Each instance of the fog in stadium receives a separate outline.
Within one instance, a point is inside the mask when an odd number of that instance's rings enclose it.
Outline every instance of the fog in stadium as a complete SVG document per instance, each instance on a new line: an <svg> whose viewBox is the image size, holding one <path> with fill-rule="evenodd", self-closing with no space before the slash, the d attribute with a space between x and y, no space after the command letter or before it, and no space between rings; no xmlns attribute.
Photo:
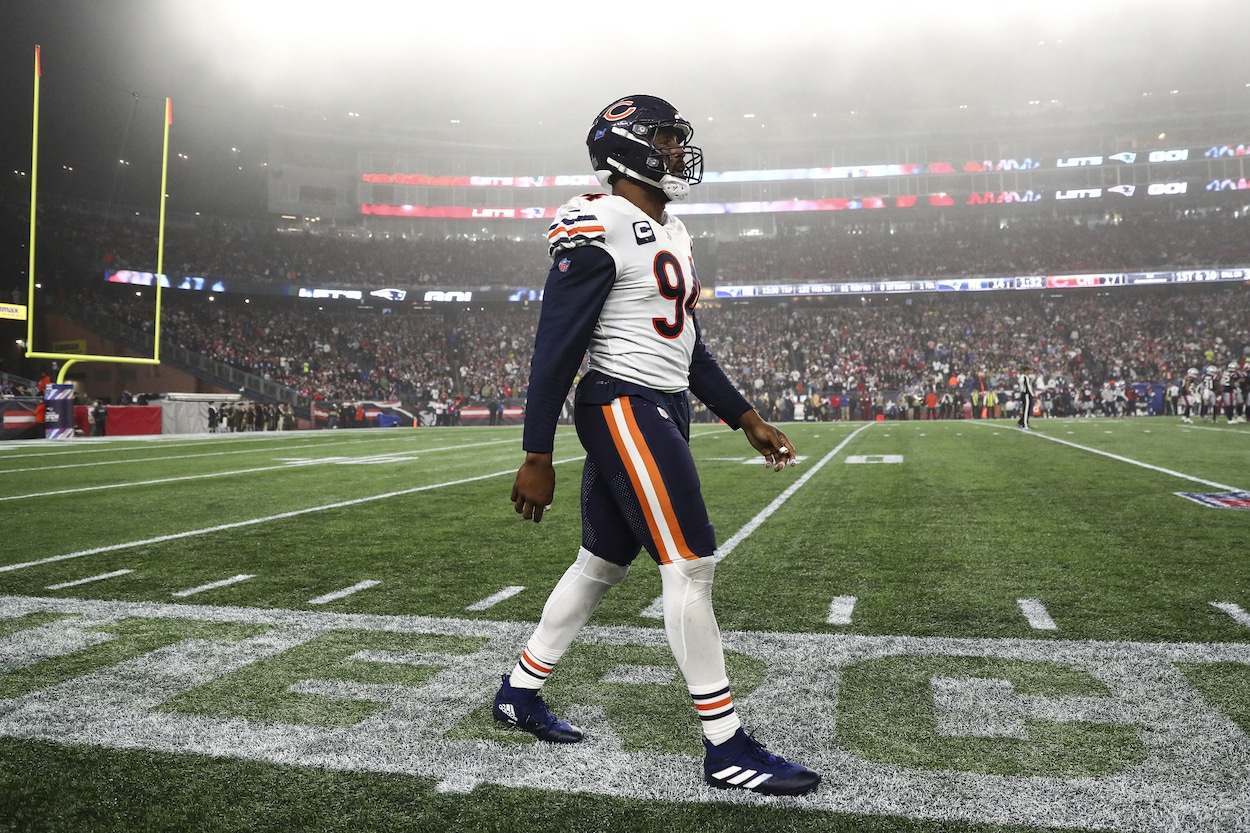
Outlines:
<svg viewBox="0 0 1250 833"><path fill-rule="evenodd" d="M945 3L893 1L809 5L802 11L738 3L630 4L601 10L528 2L440 3L380 2L290 4L239 0L193 3L142 0L45 0L5 11L3 69L4 171L28 169L32 46L44 48L43 137L47 164L67 173L45 179L47 188L118 194L117 159L159 153L159 137L146 123L167 95L175 99L179 139L192 167L215 155L234 153L246 164L263 163L265 130L291 114L319 113L336 122L349 117L364 131L427 130L459 125L451 140L482 146L539 145L577 149L589 118L613 97L646 90L669 98L697 124L711 170L717 170L716 139L729 130L739 144L757 135L762 147L785 139L802 119L802 131L836 140L874 133L881 113L913 112L917 138L961 129L990 115L1087 110L1096 117L1116 102L1145 97L1167 113L1169 99L1238 87L1250 93L1250 69L1241 36L1250 21L1250 5L1236 0L1052 2L1042 5L976 0Z"/></svg>

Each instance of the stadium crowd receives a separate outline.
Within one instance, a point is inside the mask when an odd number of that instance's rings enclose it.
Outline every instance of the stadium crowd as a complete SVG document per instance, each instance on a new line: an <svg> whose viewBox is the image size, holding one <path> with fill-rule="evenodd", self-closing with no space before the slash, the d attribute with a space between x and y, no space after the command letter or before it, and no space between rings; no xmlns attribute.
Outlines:
<svg viewBox="0 0 1250 833"><path fill-rule="evenodd" d="M1250 294L1241 286L1219 288L1075 290L1059 296L1005 292L956 297L944 294L876 297L866 302L776 304L769 302L707 307L699 313L706 340L726 370L748 397L767 408L785 409L784 400L853 392L922 398L929 392L1012 389L1018 368L1028 365L1053 387L1097 390L1109 380L1166 384L1192 366L1243 358L1250 347ZM162 330L188 349L297 390L303 401L399 400L419 404L458 396L471 401L523 398L537 310L524 308L417 310L382 316L378 311L287 300L263 304L205 303L202 297L167 293ZM132 292L106 294L98 289L78 296L96 311L145 329L151 327L150 309L132 302Z"/></svg>
<svg viewBox="0 0 1250 833"><path fill-rule="evenodd" d="M787 400L855 391L924 401L928 392L1008 389L1019 366L1031 366L1050 386L1081 390L1115 380L1166 383L1191 366L1242 358L1250 342L1250 298L1242 285L1213 287L1080 289L1053 296L1039 291L935 294L719 305L706 294L700 316L709 345L732 378L760 405L783 410ZM274 297L245 304L224 294L213 303L197 292L166 292L161 331L195 352L294 389L303 401L403 400L408 401L523 399L537 310L516 305L477 310L400 308L390 315L345 304ZM931 275L1025 274L1250 264L1250 241L1243 219L1223 211L1204 214L1139 215L1114 223L1080 225L1057 218L1016 221L1004 228L979 220L927 223L794 228L773 238L721 242L709 251L714 277L703 284ZM279 233L258 224L208 220L170 229L167 272L239 273L278 280L403 285L406 278L537 284L546 272L541 242L496 240L463 241L357 240ZM99 281L103 268L151 268L144 252L156 250L149 224L54 208L41 215L39 232L60 273L79 277L81 289L60 291L89 309L140 328L151 328L151 308L133 301L134 293Z"/></svg>

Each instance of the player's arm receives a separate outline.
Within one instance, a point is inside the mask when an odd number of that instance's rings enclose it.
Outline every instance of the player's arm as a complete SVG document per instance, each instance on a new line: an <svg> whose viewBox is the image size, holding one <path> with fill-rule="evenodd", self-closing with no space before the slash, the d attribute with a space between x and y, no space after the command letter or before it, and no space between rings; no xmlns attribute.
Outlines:
<svg viewBox="0 0 1250 833"><path fill-rule="evenodd" d="M558 418L570 387L589 344L600 313L615 280L616 270L614 259L606 250L594 245L584 245L557 251L547 278L532 357L523 438L526 459L517 474L511 497L517 512L525 519L540 522L544 509L552 503L555 485L552 451Z"/></svg>
<svg viewBox="0 0 1250 833"><path fill-rule="evenodd" d="M696 337L689 374L690 391L722 420L736 430L741 428L750 443L764 458L767 465L777 471L786 465L794 465L796 461L793 445L782 431L766 422L734 386L704 343L696 316L691 309L688 316L695 327Z"/></svg>

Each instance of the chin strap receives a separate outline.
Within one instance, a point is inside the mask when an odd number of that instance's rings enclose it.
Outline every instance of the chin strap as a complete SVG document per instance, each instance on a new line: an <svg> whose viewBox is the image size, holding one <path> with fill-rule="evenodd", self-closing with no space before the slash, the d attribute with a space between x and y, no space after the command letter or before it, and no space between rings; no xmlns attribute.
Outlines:
<svg viewBox="0 0 1250 833"><path fill-rule="evenodd" d="M665 175L661 180L661 189L669 198L672 202L682 202L688 197L690 188L689 183L682 179L669 175Z"/></svg>
<svg viewBox="0 0 1250 833"><path fill-rule="evenodd" d="M603 188L609 189L609 180L614 175L623 175L629 178L660 190L671 202L681 202L688 198L690 187L689 182L667 173L658 181L647 179L609 158L608 163L613 166L616 170L599 170L595 172L598 180Z"/></svg>

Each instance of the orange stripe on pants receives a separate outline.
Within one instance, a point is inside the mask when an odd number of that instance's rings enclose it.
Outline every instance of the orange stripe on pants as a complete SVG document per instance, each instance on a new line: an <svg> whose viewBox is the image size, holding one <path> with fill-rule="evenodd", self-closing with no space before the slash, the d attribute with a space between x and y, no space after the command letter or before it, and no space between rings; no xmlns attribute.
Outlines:
<svg viewBox="0 0 1250 833"><path fill-rule="evenodd" d="M618 454L626 468L662 564L673 563L676 559L692 560L698 557L690 549L683 536L657 464L636 422L629 397L625 396L617 399L628 436L636 450L637 458L632 453L620 426L616 422L613 404L603 406L605 419ZM644 477L647 484L651 486L658 506L654 506L644 488Z"/></svg>

